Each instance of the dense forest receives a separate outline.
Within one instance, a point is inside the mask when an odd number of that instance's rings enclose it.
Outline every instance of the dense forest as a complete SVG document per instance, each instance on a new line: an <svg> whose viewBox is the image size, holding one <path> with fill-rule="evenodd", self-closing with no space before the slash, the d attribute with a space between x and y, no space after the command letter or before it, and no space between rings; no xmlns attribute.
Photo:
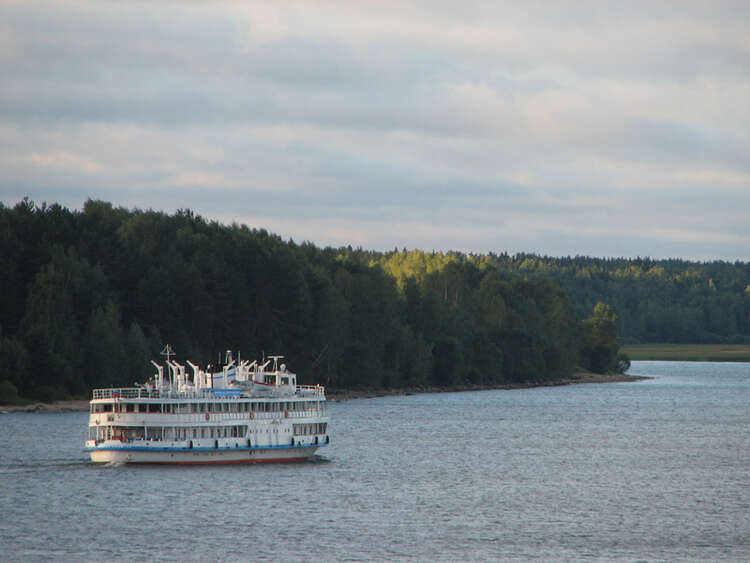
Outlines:
<svg viewBox="0 0 750 563"><path fill-rule="evenodd" d="M588 314L597 302L603 301L611 305L617 316L616 324L623 343L725 343L750 344L750 263L742 262L731 263L719 261L700 263L674 259L654 260L648 258L628 259L603 259L584 257L551 258L525 254L512 255L491 255L490 260L503 271L519 275L553 280L562 287L579 315Z"/></svg>
<svg viewBox="0 0 750 563"><path fill-rule="evenodd" d="M152 375L149 360L157 357L165 342L171 344L180 358L214 364L224 349L240 350L245 357L283 353L303 383L319 382L335 389L475 385L546 381L565 377L579 365L598 371L622 369L627 364L618 355L617 325L630 338L644 338L668 325L674 302L699 309L679 337L748 341L749 278L748 265L540 258L535 256L475 255L398 250L382 253L350 248L319 248L310 243L296 244L262 230L240 225L225 226L183 209L174 214L117 208L106 202L88 200L81 212L24 200L13 207L0 206L0 403L22 397L44 400L87 395L92 387L131 385Z"/></svg>

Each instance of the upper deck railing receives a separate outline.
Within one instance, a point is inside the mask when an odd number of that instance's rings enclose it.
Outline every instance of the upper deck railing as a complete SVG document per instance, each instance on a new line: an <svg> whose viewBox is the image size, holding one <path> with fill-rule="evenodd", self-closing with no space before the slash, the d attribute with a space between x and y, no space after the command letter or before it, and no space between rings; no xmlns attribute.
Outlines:
<svg viewBox="0 0 750 563"><path fill-rule="evenodd" d="M297 397L304 398L308 397L325 398L325 387L318 385L297 385L295 394L289 395L275 394L253 395L251 391L243 394L242 390L204 389L189 391L179 391L170 388L162 389L153 389L138 387L93 389L93 399L199 399L237 399L241 398L266 399L280 399ZM226 391L233 391L227 394Z"/></svg>

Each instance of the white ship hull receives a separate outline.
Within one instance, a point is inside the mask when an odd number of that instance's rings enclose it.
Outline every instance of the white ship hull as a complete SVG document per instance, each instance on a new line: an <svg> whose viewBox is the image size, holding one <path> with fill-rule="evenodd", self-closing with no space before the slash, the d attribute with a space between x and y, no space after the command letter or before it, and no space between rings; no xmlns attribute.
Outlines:
<svg viewBox="0 0 750 563"><path fill-rule="evenodd" d="M280 446L270 447L204 448L187 449L183 448L131 447L97 447L87 448L94 463L124 464L161 464L196 465L301 462L309 460L321 445L312 446Z"/></svg>

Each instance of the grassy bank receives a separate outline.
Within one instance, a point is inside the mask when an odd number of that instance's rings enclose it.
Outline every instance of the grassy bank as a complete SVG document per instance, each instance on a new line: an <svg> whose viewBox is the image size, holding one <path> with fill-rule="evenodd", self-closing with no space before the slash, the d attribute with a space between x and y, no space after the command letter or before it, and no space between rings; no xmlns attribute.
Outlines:
<svg viewBox="0 0 750 563"><path fill-rule="evenodd" d="M750 345L706 344L639 344L622 346L621 351L628 355L631 360L695 361L733 361L750 362Z"/></svg>

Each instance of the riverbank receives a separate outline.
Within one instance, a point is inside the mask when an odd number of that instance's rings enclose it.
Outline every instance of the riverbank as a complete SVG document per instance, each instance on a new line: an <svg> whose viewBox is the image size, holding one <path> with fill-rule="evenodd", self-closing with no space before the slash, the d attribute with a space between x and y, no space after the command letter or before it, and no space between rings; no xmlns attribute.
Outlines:
<svg viewBox="0 0 750 563"><path fill-rule="evenodd" d="M52 403L42 403L38 402L25 405L0 405L0 413L3 414L19 412L47 412L51 413L72 412L89 411L89 402L86 400L72 400L70 401L59 401Z"/></svg>
<svg viewBox="0 0 750 563"><path fill-rule="evenodd" d="M578 372L565 379L553 381L515 383L490 386L469 385L445 387L421 387L398 389L379 389L349 390L327 389L326 393L327 399L336 401L359 398L371 398L383 396L402 395L410 395L420 393L455 392L501 389L507 390L551 386L557 386L575 384L628 382L637 381L650 378L639 376L632 376L624 374L597 374L585 372ZM70 401L60 401L52 403L34 403L26 405L0 405L0 413L4 414L21 412L44 413L84 412L89 410L89 402L85 400L74 400Z"/></svg>
<svg viewBox="0 0 750 563"><path fill-rule="evenodd" d="M750 345L744 344L675 344L652 343L648 344L641 344L623 345L620 351L626 354L634 361L709 361L722 362L726 361L741 362L750 362Z"/></svg>
<svg viewBox="0 0 750 563"><path fill-rule="evenodd" d="M480 385L467 385L443 387L421 387L397 389L377 389L349 390L327 389L325 394L329 400L342 400L360 398L370 398L397 395L409 395L423 393L458 392L492 390L509 390L570 385L578 384L630 382L652 379L644 376L633 376L625 374L598 374L587 372L576 372L567 378L552 381L510 383L484 386Z"/></svg>

